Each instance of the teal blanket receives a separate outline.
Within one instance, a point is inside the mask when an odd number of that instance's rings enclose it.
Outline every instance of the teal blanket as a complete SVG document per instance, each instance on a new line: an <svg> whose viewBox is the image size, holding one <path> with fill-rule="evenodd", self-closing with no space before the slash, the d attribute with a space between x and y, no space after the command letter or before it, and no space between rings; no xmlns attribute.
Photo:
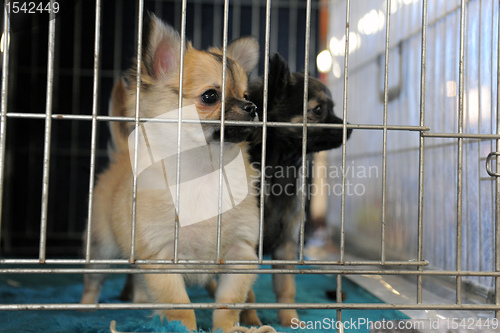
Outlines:
<svg viewBox="0 0 500 333"><path fill-rule="evenodd" d="M67 311L0 311L0 332L19 333L27 332L73 333L101 333L110 332L109 327L112 320L117 321L117 330L123 332L186 332L179 322L162 322L148 310L107 310L91 312ZM36 303L78 303L82 290L82 276L77 274L66 275L58 274L30 275L13 274L0 276L0 304ZM259 316L264 324L270 325L280 332L335 332L333 328L328 326L336 317L336 310L298 310L302 327L289 328L279 327L277 319L277 310L258 310ZM303 274L296 277L297 289L296 301L303 303L328 303L335 302L326 298L325 291L335 289L337 277L330 275L315 275ZM342 320L356 322L384 320L407 319L405 315L399 311L391 310L344 310L342 314ZM359 286L347 279L343 279L342 286L346 294L345 303L381 303L380 300ZM113 275L106 281L101 296L101 303L113 303L120 302L118 297L124 282L124 276ZM270 274L261 274L254 287L258 303L275 302ZM211 327L211 310L196 310L199 331L209 332ZM189 288L190 299L193 303L202 302L214 302L203 288ZM358 327L345 331L356 332L368 332L368 327ZM311 324L319 321L323 324L312 329Z"/></svg>

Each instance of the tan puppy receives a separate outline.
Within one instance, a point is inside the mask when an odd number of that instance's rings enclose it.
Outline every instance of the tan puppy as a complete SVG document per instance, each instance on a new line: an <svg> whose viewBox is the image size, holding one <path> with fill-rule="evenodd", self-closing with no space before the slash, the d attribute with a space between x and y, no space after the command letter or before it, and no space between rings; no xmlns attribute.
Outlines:
<svg viewBox="0 0 500 333"><path fill-rule="evenodd" d="M132 192L134 172L126 143L119 135L124 132L116 122L112 127L114 147L109 168L98 177L93 200L90 247L92 259L129 258L131 251ZM172 260L174 256L174 240L175 220L191 210L196 214L204 211L203 201L208 196L217 198L218 188L207 190L201 182L200 190L187 193L181 189L179 216L176 212L173 197L167 189L137 186L136 207L135 259ZM145 36L142 50L140 112L140 117L157 117L169 111L177 112L179 96L180 38L178 33L152 15L149 30ZM228 127L224 130L225 142L235 143L224 148L224 161L241 153L243 157L247 196L235 206L222 213L220 253L222 260L257 260L255 249L258 237L258 213L255 193L251 186L252 169L248 163L247 144L243 142L252 131L251 127ZM207 51L196 50L188 43L184 52L183 107L194 107L200 119L219 120L221 116L222 78L222 51L214 49ZM258 43L252 38L241 38L231 43L227 50L226 100L225 120L257 120L254 104L246 100L247 74L254 69L258 58ZM179 228L178 247L178 260L215 260L217 247L217 215ZM190 303L185 284L206 284L212 277L207 274L145 274L143 278L148 291L143 300L150 298L157 303ZM255 278L254 274L221 274L215 296L218 303L244 303ZM197 164L219 165L218 151L209 147L219 147L220 124L201 124L202 129L212 161L198 160L193 156L181 159L181 174L189 177L196 173ZM104 274L85 274L81 303L96 303L105 278ZM134 83L125 91L123 83L119 83L114 93L118 105L126 105L121 110L128 116L134 116L136 100L136 88ZM218 309L213 312L213 329L220 328L227 332L239 319L239 310ZM196 330L196 320L193 310L165 310L159 312L170 320L179 320L190 329ZM171 133L165 133L165 139L152 143L176 148L177 142L168 139ZM168 268L172 265L140 265L144 268ZM136 72L133 68L129 73L129 82L135 82ZM202 266L184 265L175 267L193 268ZM226 167L226 176L232 177ZM256 265L247 265L248 269Z"/></svg>

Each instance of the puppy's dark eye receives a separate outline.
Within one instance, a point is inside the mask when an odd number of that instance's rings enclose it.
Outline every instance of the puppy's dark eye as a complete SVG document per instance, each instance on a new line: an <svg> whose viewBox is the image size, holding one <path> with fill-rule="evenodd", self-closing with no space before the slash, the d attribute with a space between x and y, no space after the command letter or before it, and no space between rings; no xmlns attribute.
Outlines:
<svg viewBox="0 0 500 333"><path fill-rule="evenodd" d="M318 105L312 109L312 111L315 115L320 116L322 113L322 109L321 105Z"/></svg>
<svg viewBox="0 0 500 333"><path fill-rule="evenodd" d="M248 101L248 94L245 93L243 96L244 99Z"/></svg>
<svg viewBox="0 0 500 333"><path fill-rule="evenodd" d="M214 89L209 89L202 94L201 97L202 102L208 105L212 105L218 102L219 100L219 96L218 92Z"/></svg>

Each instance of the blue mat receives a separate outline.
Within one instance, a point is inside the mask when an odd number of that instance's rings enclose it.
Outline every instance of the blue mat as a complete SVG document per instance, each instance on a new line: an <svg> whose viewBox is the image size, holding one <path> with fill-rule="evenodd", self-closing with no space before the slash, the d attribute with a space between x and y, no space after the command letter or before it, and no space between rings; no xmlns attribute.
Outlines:
<svg viewBox="0 0 500 333"><path fill-rule="evenodd" d="M61 333L65 332L86 333L108 333L111 320L117 321L117 331L128 332L183 332L187 331L177 322L161 322L159 317L153 317L150 310L108 310L91 312L67 311L0 311L0 332L18 333L39 332ZM0 304L36 303L78 303L82 290L82 276L77 274L67 275L58 274L30 275L0 275ZM278 332L335 332L333 328L323 324L336 318L336 310L298 310L300 318L303 322L302 327L309 325L310 329L298 328L285 328L278 325L277 310L259 310L258 313L262 323L273 326ZM336 283L336 276L303 274L296 277L297 289L296 301L306 303L331 303L332 301L326 298L325 291L335 289ZM369 321L407 319L403 312L392 310L344 310L342 320L357 323L359 318ZM381 303L381 301L367 291L347 279L343 279L342 286L347 296L344 303ZM118 297L125 280L124 276L111 275L105 283L101 297L101 303L120 303ZM275 302L275 297L272 291L271 275L264 274L259 276L254 288L258 302ZM209 332L211 327L211 310L196 310L199 331ZM190 299L193 303L206 302L214 302L203 288L189 288ZM358 327L346 331L354 332L368 332L368 327ZM322 321L321 327L312 328L313 321Z"/></svg>

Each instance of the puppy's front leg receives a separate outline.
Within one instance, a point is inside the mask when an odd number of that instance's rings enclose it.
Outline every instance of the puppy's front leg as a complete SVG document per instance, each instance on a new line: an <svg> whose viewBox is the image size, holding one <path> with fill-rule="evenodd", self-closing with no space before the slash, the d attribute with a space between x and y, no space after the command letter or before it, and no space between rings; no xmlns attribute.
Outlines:
<svg viewBox="0 0 500 333"><path fill-rule="evenodd" d="M221 274L217 286L215 297L216 303L244 303L253 284L256 278L256 274ZM220 327L225 332L230 330L239 319L241 310L237 309L216 309L213 313L213 331ZM231 255L226 255L224 259L229 260L253 260L257 261L257 257L255 251L255 246L245 243L243 243L231 248L228 252ZM246 265L242 266L238 265L230 268L256 269L258 265Z"/></svg>
<svg viewBox="0 0 500 333"><path fill-rule="evenodd" d="M131 301L134 303L149 303L149 296L145 287L142 275L136 274L128 274L126 278L125 284L120 294L119 299L123 301Z"/></svg>
<svg viewBox="0 0 500 333"><path fill-rule="evenodd" d="M220 277L216 292L215 297L217 303L244 303L251 288L256 278L256 274L222 274ZM220 327L225 332L230 330L239 320L241 310L237 309L216 309L213 313L213 331ZM239 268L254 269L258 267L254 265L250 265L248 266L238 266L233 268Z"/></svg>
<svg viewBox="0 0 500 333"><path fill-rule="evenodd" d="M179 274L145 274L144 277L152 298L157 303L190 303L183 277ZM159 311L158 315L163 315L170 321L176 320L181 321L183 325L192 330L196 330L197 328L194 310L190 309L191 310L167 310Z"/></svg>
<svg viewBox="0 0 500 333"><path fill-rule="evenodd" d="M295 276L292 274L273 274L273 287L276 297L278 303L295 303L295 295L296 291L295 282ZM297 244L295 240L290 240L282 244L274 251L273 256L274 259L283 260L297 260ZM298 319L298 315L296 309L280 309L278 312L278 316L281 326L287 327L291 326L293 317ZM280 265L274 265L273 268L288 269L294 269L295 265L288 265L284 266Z"/></svg>
<svg viewBox="0 0 500 333"><path fill-rule="evenodd" d="M247 310L242 310L240 314L240 322L246 325L251 326L262 326L262 323L259 318L256 309L245 309ZM246 303L255 303L256 299L255 295L252 289L250 289L246 300Z"/></svg>
<svg viewBox="0 0 500 333"><path fill-rule="evenodd" d="M83 304L94 304L98 303L99 296L104 282L106 280L107 274L88 273L84 275L84 287L80 303ZM85 267L90 269L99 268L109 268L109 265L100 265L102 266L94 265L88 265Z"/></svg>

